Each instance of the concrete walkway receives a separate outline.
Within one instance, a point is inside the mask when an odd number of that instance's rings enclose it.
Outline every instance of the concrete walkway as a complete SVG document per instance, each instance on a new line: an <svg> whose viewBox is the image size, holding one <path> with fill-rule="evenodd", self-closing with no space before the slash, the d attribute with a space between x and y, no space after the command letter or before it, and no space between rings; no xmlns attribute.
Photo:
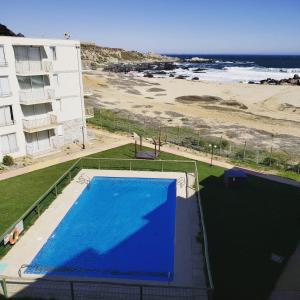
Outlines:
<svg viewBox="0 0 300 300"><path fill-rule="evenodd" d="M0 174L0 181L6 179L40 169L60 163L61 163L103 151L107 150L134 142L133 138L125 135L112 133L99 129L90 128L89 132L93 135L98 137L90 143L85 150L79 149L71 154L67 155L63 152L54 155L54 157L50 155L44 158L36 159L32 165L17 169L4 172ZM176 145L168 144L162 147L162 151L176 155L203 162L210 164L211 160L210 155L206 155L203 153L199 154L197 151ZM248 174L266 179L300 188L300 182L271 174L256 171L252 169L238 167ZM221 158L214 156L213 165L229 169L235 167L233 164L220 160ZM143 142L143 145L153 148L153 145L147 142Z"/></svg>
<svg viewBox="0 0 300 300"><path fill-rule="evenodd" d="M54 154L39 158L35 159L32 164L25 167L20 168L7 171L0 174L0 181L37 170L41 169L61 163L69 161L100 152L107 150L124 145L129 144L129 138L121 136L116 136L102 135L102 133L98 139L93 141L87 145L85 150L81 149L78 146L76 151L73 149L72 153L66 155L66 153L62 151Z"/></svg>

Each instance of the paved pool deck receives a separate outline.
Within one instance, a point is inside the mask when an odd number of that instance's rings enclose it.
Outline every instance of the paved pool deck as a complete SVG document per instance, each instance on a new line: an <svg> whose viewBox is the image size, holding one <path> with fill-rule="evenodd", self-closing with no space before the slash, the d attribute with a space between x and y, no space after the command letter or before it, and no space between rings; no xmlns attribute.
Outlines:
<svg viewBox="0 0 300 300"><path fill-rule="evenodd" d="M175 240L174 281L169 283L156 281L140 281L117 279L98 279L102 281L119 283L164 285L171 286L178 286L206 288L206 281L204 271L204 259L201 244L197 242L196 237L199 231L199 219L197 205L197 198L193 186L195 179L193 174L174 172L125 171L113 170L90 170L82 169L72 181L44 212L38 220L28 230L20 239L18 243L14 246L0 262L0 276L5 276L10 278L14 278L18 277L18 272L21 266L25 264L30 264L33 259L42 247L84 189L86 185L81 178L90 179L96 176L127 177L160 178L172 178L177 179L176 220ZM22 271L22 278L31 279L46 278L40 275L24 274ZM74 278L68 278L64 277L64 279L76 279ZM20 292L15 290L12 294ZM95 281L95 277L90 280ZM84 278L75 278L81 280Z"/></svg>

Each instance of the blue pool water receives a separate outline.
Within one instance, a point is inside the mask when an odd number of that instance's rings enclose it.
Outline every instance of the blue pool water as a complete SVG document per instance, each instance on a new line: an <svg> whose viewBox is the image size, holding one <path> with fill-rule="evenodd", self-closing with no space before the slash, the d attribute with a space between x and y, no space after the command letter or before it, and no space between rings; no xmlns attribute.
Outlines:
<svg viewBox="0 0 300 300"><path fill-rule="evenodd" d="M87 188L83 192L54 231L25 272L30 273L72 277L122 278L139 280L173 281L175 221L176 199L176 180L172 179L126 178L100 177L94 177Z"/></svg>

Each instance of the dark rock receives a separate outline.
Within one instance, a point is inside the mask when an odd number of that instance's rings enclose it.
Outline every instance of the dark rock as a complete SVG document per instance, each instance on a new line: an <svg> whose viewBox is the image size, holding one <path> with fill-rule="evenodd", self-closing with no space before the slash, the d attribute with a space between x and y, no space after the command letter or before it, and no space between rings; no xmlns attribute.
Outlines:
<svg viewBox="0 0 300 300"><path fill-rule="evenodd" d="M189 76L181 75L177 75L179 76L175 77L175 79L185 79Z"/></svg>
<svg viewBox="0 0 300 300"><path fill-rule="evenodd" d="M255 84L257 83L253 81L249 81L248 84Z"/></svg>
<svg viewBox="0 0 300 300"><path fill-rule="evenodd" d="M166 75L168 74L164 71L159 71L157 72L152 72L152 74L157 75Z"/></svg>
<svg viewBox="0 0 300 300"><path fill-rule="evenodd" d="M172 73L170 73L169 77L174 77L176 76Z"/></svg>
<svg viewBox="0 0 300 300"><path fill-rule="evenodd" d="M162 71L168 71L173 70L177 68L175 64L171 62L159 62L155 63L147 63L127 64L121 63L115 64L111 64L105 67L104 70L105 71L119 73L124 73L132 71L142 72L149 71L155 71L156 73Z"/></svg>
<svg viewBox="0 0 300 300"><path fill-rule="evenodd" d="M195 81L200 79L197 77L193 77L192 80Z"/></svg>
<svg viewBox="0 0 300 300"><path fill-rule="evenodd" d="M154 75L150 73L146 73L145 72L144 77L151 78L155 77L154 76Z"/></svg>
<svg viewBox="0 0 300 300"><path fill-rule="evenodd" d="M199 72L203 73L201 72L205 71L209 69L204 68L198 68L192 71L196 73Z"/></svg>
<svg viewBox="0 0 300 300"><path fill-rule="evenodd" d="M300 78L296 73L293 78L292 78L277 80L270 78L265 79L260 81L260 84L277 85L300 85Z"/></svg>

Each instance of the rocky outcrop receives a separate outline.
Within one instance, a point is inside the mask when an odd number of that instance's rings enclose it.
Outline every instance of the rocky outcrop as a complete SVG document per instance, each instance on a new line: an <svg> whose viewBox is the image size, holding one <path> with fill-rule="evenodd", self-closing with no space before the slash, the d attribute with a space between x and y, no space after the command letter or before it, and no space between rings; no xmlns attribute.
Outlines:
<svg viewBox="0 0 300 300"><path fill-rule="evenodd" d="M145 77L150 77L147 75L151 74L153 78L153 75L167 75L166 71L168 71L176 69L176 65L174 63L170 62L152 62L150 63L128 63L108 64L108 65L104 67L104 71L106 71L118 73L127 73L131 71L140 72L145 72Z"/></svg>
<svg viewBox="0 0 300 300"><path fill-rule="evenodd" d="M20 33L16 34L4 25L2 24L0 24L0 36L9 36L20 37L24 37L24 35Z"/></svg>
<svg viewBox="0 0 300 300"><path fill-rule="evenodd" d="M291 78L278 80L270 78L265 79L260 81L260 84L271 85L295 85L300 86L300 76L297 74L296 74ZM255 82L249 82L249 84L253 84Z"/></svg>
<svg viewBox="0 0 300 300"><path fill-rule="evenodd" d="M92 43L81 43L81 56L83 63L95 65L106 64L111 63L109 64L130 63L134 62L136 63L141 62L145 62L149 63L154 62L171 62L177 59L152 53L143 53L136 51L128 51L120 48L116 48L102 47Z"/></svg>

